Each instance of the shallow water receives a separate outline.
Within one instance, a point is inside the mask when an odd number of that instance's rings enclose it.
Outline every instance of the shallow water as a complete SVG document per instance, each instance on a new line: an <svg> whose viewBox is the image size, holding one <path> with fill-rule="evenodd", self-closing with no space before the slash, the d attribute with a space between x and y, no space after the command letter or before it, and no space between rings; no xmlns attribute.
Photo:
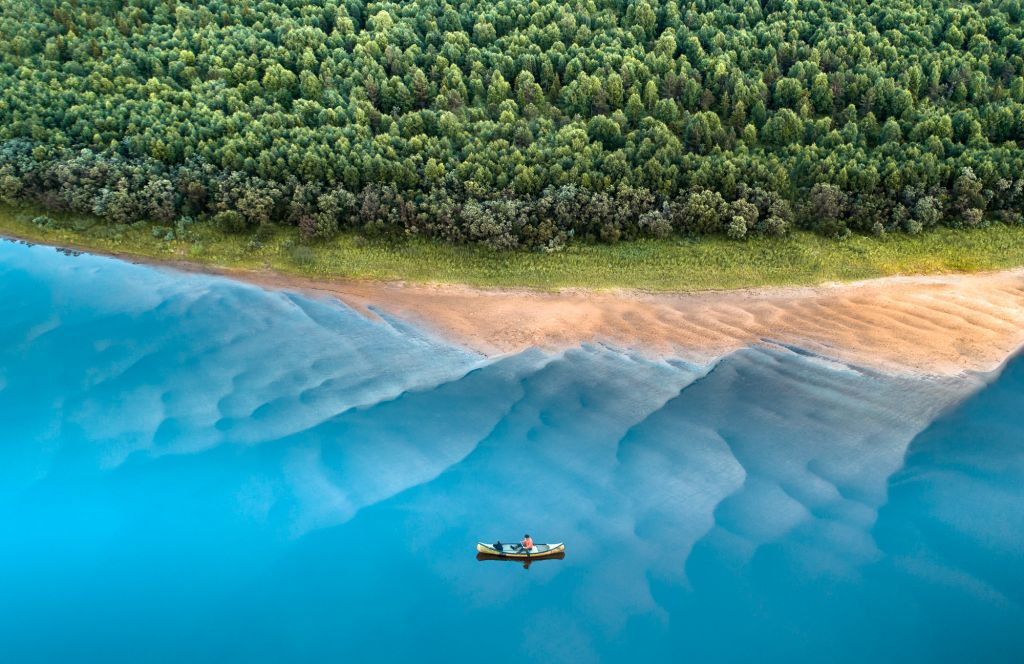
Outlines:
<svg viewBox="0 0 1024 664"><path fill-rule="evenodd" d="M392 318L369 319L341 305L218 279L0 241L0 570L0 656L6 661L255 661L558 656L574 662L645 658L650 660L1019 661L1024 657L1024 539L1024 360L1013 360L993 382L886 377L786 348L747 349L705 366L651 359L594 344L555 355L533 351L489 361ZM539 541L566 541L565 560L519 564L475 560L475 541L517 538L526 529Z"/></svg>

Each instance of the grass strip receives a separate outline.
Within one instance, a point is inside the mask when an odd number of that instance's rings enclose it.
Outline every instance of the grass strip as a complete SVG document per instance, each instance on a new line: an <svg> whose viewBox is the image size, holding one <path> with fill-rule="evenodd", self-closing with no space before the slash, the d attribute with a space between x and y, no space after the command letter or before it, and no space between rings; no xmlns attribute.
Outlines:
<svg viewBox="0 0 1024 664"><path fill-rule="evenodd" d="M115 254L162 260L183 260L212 267L266 270L318 279L357 279L464 284L482 287L524 287L547 290L569 287L638 289L656 291L718 290L769 285L804 285L896 275L984 271L1024 265L1024 226L993 225L973 230L936 229L916 236L892 235L880 238L856 236L836 241L801 231L780 239L758 238L740 242L719 238L643 240L611 245L577 244L559 253L499 252L475 246L457 246L415 238L398 241L368 239L350 232L326 243L302 244L295 228L281 227L252 236L228 235L202 223L176 229L144 222L116 226L85 216L49 215L51 221L42 225L32 220L43 214L31 208L0 207L0 233L36 242Z"/></svg>

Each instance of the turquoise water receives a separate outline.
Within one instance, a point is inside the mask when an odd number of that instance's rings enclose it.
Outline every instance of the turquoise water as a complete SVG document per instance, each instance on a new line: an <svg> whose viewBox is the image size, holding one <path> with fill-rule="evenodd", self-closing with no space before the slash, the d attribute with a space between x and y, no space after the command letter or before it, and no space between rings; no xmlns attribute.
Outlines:
<svg viewBox="0 0 1024 664"><path fill-rule="evenodd" d="M886 377L782 347L743 350L706 365L652 359L595 344L552 355L535 350L490 361L386 316L373 321L337 303L104 258L0 241L0 658L4 661L379 661L558 656L569 662L636 660L1022 661L1024 637L1024 360L1013 360L999 376L949 381ZM567 557L530 565L475 560L475 541L516 538L526 530L539 541L566 541Z"/></svg>

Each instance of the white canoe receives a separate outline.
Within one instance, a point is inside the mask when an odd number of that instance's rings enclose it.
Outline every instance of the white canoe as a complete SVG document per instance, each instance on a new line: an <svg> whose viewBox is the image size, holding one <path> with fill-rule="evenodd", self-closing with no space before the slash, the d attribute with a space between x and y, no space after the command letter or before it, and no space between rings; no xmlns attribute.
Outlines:
<svg viewBox="0 0 1024 664"><path fill-rule="evenodd" d="M477 551L483 554L505 558L520 559L536 559L564 554L565 548L564 543L546 544L536 544L528 551L524 550L518 543L502 544L500 549L494 547L494 545L478 542Z"/></svg>

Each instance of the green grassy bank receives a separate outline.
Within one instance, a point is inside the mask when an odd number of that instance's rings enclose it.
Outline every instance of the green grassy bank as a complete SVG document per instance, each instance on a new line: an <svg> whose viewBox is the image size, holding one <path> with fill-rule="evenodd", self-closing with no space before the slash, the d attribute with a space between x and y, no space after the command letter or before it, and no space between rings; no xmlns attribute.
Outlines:
<svg viewBox="0 0 1024 664"><path fill-rule="evenodd" d="M0 233L38 242L162 260L185 260L205 265L229 268L264 269L308 277L458 283L480 286L552 289L561 287L630 288L653 290L725 289L763 285L813 284L829 281L862 279L890 275L980 271L1024 265L1024 227L997 225L971 231L940 229L917 236L853 237L838 242L803 232L784 239L755 239L741 243L717 238L641 241L610 246L578 245L556 254L496 252L477 247L452 246L419 240L390 243L348 234L324 244L302 245L295 228L280 228L261 237L225 235L206 225L196 224L169 235L167 229L140 222L131 226L111 226L90 218L51 215L55 222L44 226L32 223L39 211L0 206Z"/></svg>

